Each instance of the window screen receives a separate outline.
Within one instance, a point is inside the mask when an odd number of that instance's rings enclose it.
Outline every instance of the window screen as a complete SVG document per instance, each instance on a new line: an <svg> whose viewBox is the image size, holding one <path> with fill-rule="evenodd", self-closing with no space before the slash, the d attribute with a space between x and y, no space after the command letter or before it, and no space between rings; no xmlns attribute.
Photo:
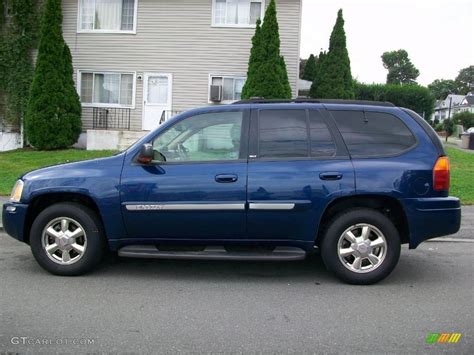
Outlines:
<svg viewBox="0 0 474 355"><path fill-rule="evenodd" d="M379 112L369 112L355 111L331 111L333 116L348 148L352 156L367 156L371 157L375 156L392 155L397 154L416 144L416 139L406 125L398 118L391 114Z"/></svg>
<svg viewBox="0 0 474 355"><path fill-rule="evenodd" d="M261 110L259 114L259 157L264 158L308 157L309 153L309 143L308 138L306 114L305 110Z"/></svg>
<svg viewBox="0 0 474 355"><path fill-rule="evenodd" d="M309 115L310 123L310 135L311 157L328 157L335 156L336 152L336 146L332 136L330 132L319 111L311 110Z"/></svg>

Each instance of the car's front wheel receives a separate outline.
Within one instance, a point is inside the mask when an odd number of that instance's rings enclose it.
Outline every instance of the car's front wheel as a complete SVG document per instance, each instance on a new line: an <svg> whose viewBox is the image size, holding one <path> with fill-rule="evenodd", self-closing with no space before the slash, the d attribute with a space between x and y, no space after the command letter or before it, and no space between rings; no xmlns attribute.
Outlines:
<svg viewBox="0 0 474 355"><path fill-rule="evenodd" d="M60 203L51 206L42 211L33 222L30 233L30 244L34 257L42 267L51 273L58 275L74 276L83 274L94 268L101 260L104 250L104 240L101 225L95 213L87 207L74 203Z"/></svg>
<svg viewBox="0 0 474 355"><path fill-rule="evenodd" d="M330 221L325 231L321 245L321 252L323 260L327 268L334 272L336 276L347 283L356 284L373 284L387 277L394 270L400 255L400 242L399 233L390 219L378 211L364 208L358 208L339 214Z"/></svg>

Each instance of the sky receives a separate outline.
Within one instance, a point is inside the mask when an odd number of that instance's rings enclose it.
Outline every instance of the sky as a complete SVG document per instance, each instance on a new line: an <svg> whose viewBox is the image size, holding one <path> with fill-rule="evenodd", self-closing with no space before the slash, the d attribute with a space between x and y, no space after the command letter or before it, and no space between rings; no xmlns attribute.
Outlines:
<svg viewBox="0 0 474 355"><path fill-rule="evenodd" d="M386 81L387 70L382 66L381 55L386 51L403 49L407 51L412 62L420 71L418 82L424 86L436 79L454 79L461 69L474 64L474 0L303 0L301 50L301 58L307 58L311 53L318 54L321 49L328 50L329 38L337 16L338 9L342 8L345 21L345 30L353 77L364 83L382 83Z"/></svg>

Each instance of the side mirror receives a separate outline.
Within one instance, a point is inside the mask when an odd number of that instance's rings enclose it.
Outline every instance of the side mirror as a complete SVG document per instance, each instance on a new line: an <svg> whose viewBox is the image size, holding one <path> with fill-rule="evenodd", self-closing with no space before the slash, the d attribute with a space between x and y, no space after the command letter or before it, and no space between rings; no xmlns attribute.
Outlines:
<svg viewBox="0 0 474 355"><path fill-rule="evenodd" d="M154 156L154 152L152 144L148 143L142 145L140 152L137 158L138 162L142 164L150 164L153 160Z"/></svg>

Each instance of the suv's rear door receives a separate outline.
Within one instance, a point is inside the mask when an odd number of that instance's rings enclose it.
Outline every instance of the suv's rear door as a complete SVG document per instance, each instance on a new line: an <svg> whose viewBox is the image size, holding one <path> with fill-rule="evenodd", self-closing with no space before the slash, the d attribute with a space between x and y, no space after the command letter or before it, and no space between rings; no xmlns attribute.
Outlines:
<svg viewBox="0 0 474 355"><path fill-rule="evenodd" d="M310 241L314 240L320 217L329 201L339 196L353 193L355 188L353 167L339 133L324 109L308 109L296 107L292 105L267 106L252 110L251 121L251 139L249 149L248 182L248 198L249 208L247 216L247 230L250 238L259 239L289 239Z"/></svg>

